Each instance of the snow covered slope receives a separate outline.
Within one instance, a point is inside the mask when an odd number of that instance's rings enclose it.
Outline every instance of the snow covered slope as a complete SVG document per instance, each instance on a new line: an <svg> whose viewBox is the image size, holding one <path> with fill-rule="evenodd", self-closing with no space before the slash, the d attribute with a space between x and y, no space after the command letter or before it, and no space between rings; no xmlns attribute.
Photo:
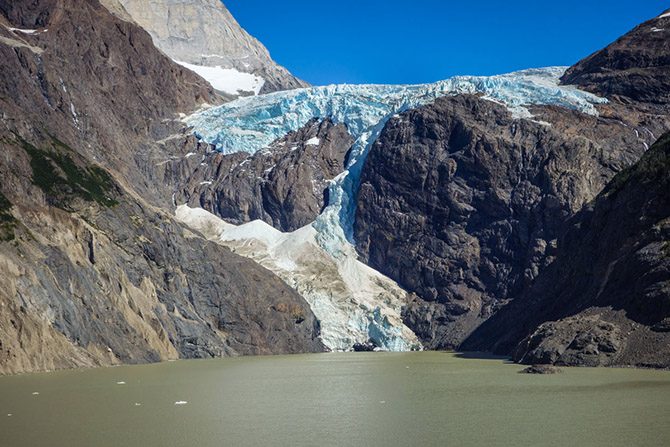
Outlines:
<svg viewBox="0 0 670 447"><path fill-rule="evenodd" d="M406 303L407 295L397 284L357 260L354 254L338 259L331 258L316 242L316 230L310 225L291 233L282 233L264 222L255 221L239 226L231 225L204 210L181 205L176 212L177 218L210 239L231 248L234 252L253 259L276 274L296 290L306 300L321 323L322 340L326 346L333 350L350 350L354 344L372 342L381 349L392 351L405 351L420 348L420 343L413 332L402 323L401 310Z"/></svg>
<svg viewBox="0 0 670 447"><path fill-rule="evenodd" d="M237 96L251 93L255 95L259 94L265 82L263 78L253 74L241 72L233 68L223 68L220 66L210 67L191 64L175 60L175 62L193 71L202 77L210 83L214 89L232 95Z"/></svg>

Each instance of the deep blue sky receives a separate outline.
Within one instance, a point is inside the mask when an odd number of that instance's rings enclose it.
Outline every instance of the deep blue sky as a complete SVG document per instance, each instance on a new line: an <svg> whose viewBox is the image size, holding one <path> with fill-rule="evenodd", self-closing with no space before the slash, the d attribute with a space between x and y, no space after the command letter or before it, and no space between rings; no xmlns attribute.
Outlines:
<svg viewBox="0 0 670 447"><path fill-rule="evenodd" d="M457 74L490 75L526 68L553 65L570 65L606 45L638 24L659 14L670 6L669 0L568 0L554 1L532 0L260 0L224 0L225 4L244 28L268 47L274 59L300 77L315 85L334 83L416 83L436 81Z"/></svg>

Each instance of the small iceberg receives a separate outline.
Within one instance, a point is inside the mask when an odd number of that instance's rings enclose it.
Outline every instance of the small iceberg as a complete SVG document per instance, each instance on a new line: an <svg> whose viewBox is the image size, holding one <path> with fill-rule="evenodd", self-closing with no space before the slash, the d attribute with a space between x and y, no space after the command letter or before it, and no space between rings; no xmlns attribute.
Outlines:
<svg viewBox="0 0 670 447"><path fill-rule="evenodd" d="M185 401L177 401L173 404L176 405L185 405L189 402Z"/></svg>

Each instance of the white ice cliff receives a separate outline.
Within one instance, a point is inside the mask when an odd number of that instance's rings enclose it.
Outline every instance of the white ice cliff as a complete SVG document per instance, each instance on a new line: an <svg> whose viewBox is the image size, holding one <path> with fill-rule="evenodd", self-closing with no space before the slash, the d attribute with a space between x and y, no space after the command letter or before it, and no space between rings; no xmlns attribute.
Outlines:
<svg viewBox="0 0 670 447"><path fill-rule="evenodd" d="M516 118L533 119L528 107L532 105L556 105L590 114L597 114L594 104L606 103L606 100L570 86L559 86L559 79L567 67L548 67L489 77L459 76L432 84L414 85L335 85L286 91L241 99L191 115L186 120L198 137L213 145L222 153L244 152L253 153L266 147L275 140L302 127L313 118L329 118L336 123L344 123L355 139L346 170L331 181L328 205L313 224L310 236L338 267L357 260L352 239L352 232L356 191L367 152L390 117L403 111L428 104L440 97L459 94L480 94L486 99L506 105ZM321 320L324 332L330 331L329 322ZM335 309L342 304L334 301L328 304ZM402 333L404 327L400 322L398 328ZM316 317L321 317L315 308Z"/></svg>

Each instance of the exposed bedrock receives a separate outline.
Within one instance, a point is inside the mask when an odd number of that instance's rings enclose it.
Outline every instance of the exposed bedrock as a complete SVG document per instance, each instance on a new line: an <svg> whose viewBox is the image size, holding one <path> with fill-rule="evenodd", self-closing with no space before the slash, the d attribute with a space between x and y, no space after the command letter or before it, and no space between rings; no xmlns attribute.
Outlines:
<svg viewBox="0 0 670 447"><path fill-rule="evenodd" d="M566 220L596 195L615 174L636 161L667 124L666 117L626 110L617 104L602 106L600 118L555 107L534 107L535 120L514 119L505 107L475 96L462 95L437 100L434 104L406 112L389 121L371 150L363 170L357 205L355 236L357 247L364 261L418 296L405 312L405 321L430 348L453 348L458 346L472 330L492 315L503 304L519 295L555 257L558 237Z"/></svg>

